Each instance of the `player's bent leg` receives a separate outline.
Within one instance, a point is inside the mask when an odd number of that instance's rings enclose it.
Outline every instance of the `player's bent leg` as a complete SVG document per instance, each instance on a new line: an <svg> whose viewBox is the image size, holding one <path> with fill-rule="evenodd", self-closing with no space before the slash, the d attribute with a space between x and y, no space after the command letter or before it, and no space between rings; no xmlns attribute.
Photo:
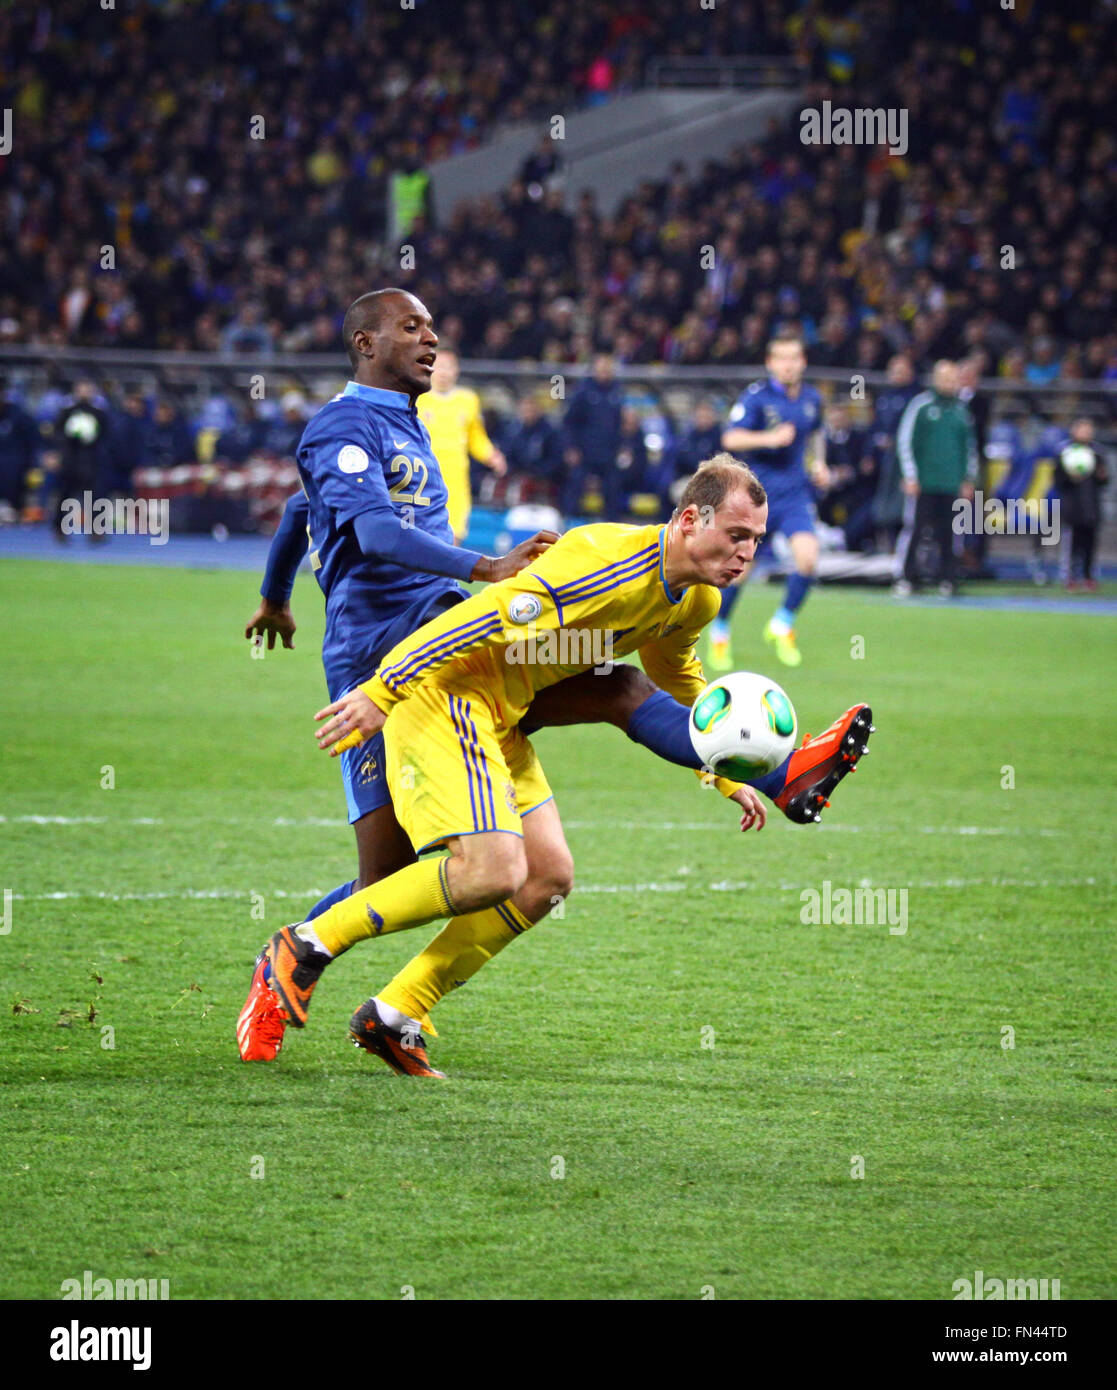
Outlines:
<svg viewBox="0 0 1117 1390"><path fill-rule="evenodd" d="M242 1060L274 1060L281 1049L286 1026L305 1027L311 995L331 955L327 953L311 923L353 893L382 880L416 860L413 848L397 819L385 788L362 789L351 775L345 775L346 789L357 840L359 877L331 891L308 911L303 923L294 924L271 938L257 958L248 995L237 1021L237 1042ZM280 981L273 978L273 958L283 969ZM355 814L371 804L374 808L360 815ZM378 775L383 782L383 767Z"/></svg>
<svg viewBox="0 0 1117 1390"><path fill-rule="evenodd" d="M689 710L657 687L638 667L619 663L606 672L586 672L567 678L540 692L533 701L519 727L526 734L538 728L587 723L610 723L621 729L632 739L665 760L695 770L701 770L702 763L695 753L689 737Z"/></svg>
<svg viewBox="0 0 1117 1390"><path fill-rule="evenodd" d="M573 862L553 800L549 800L523 813L527 879L512 899L479 911L457 916L379 992L356 1012L349 1023L352 1042L379 1057L400 1074L441 1078L445 1075L431 1066L419 1023L449 991L461 987L506 946L525 933L568 895L573 882Z"/></svg>
<svg viewBox="0 0 1117 1390"><path fill-rule="evenodd" d="M499 830L457 837L449 842L450 856L447 877L449 900L456 913L470 912L492 906L514 896L524 885L529 871L522 836Z"/></svg>
<svg viewBox="0 0 1117 1390"><path fill-rule="evenodd" d="M558 682L538 692L535 696L519 726L522 732L529 735L539 728L608 722L626 731L632 715L657 688L644 672L635 666L619 663L601 671L586 671Z"/></svg>
<svg viewBox="0 0 1117 1390"><path fill-rule="evenodd" d="M367 888L416 861L415 852L390 803L362 817L354 823L358 854L358 878L355 882L355 889Z"/></svg>
<svg viewBox="0 0 1117 1390"><path fill-rule="evenodd" d="M554 800L549 800L523 814L524 844L527 867L527 879L512 901L514 905L532 924L537 923L564 901L572 889L574 876L574 863Z"/></svg>

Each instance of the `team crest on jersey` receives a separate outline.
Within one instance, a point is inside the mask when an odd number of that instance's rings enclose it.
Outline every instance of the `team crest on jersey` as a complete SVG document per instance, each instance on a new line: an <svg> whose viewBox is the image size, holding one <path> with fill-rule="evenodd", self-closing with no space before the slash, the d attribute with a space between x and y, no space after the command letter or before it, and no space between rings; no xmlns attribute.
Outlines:
<svg viewBox="0 0 1117 1390"><path fill-rule="evenodd" d="M351 444L345 444L339 452L337 462L339 468L342 472L352 474L362 472L368 469L370 461L367 452L361 447Z"/></svg>
<svg viewBox="0 0 1117 1390"><path fill-rule="evenodd" d="M376 754L371 754L360 764L357 774L357 783L365 787L379 779L380 771Z"/></svg>
<svg viewBox="0 0 1117 1390"><path fill-rule="evenodd" d="M519 625L530 623L540 616L542 609L542 603L538 596L531 594L519 594L512 599L509 605L509 617L512 622Z"/></svg>

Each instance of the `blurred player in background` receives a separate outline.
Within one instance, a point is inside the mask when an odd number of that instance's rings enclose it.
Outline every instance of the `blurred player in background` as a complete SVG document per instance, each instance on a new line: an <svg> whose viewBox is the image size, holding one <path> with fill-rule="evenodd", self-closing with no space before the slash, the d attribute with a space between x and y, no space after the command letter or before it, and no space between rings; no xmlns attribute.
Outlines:
<svg viewBox="0 0 1117 1390"><path fill-rule="evenodd" d="M1069 538L1064 532L1064 583L1068 590L1083 588L1092 592L1098 589L1095 568L1095 558L1098 528L1101 520L1101 491L1108 479L1104 462L1094 445L1094 424L1088 417L1080 417L1072 422L1069 442L1061 449L1056 463L1055 481L1061 509L1060 521L1063 528L1069 527Z"/></svg>
<svg viewBox="0 0 1117 1390"><path fill-rule="evenodd" d="M467 534L472 503L469 465L471 457L491 469L498 478L505 474L507 466L504 454L489 438L482 418L480 401L476 392L458 384L460 367L458 355L454 350L443 347L439 351L430 382L430 388L418 406L419 416L430 435L433 452L439 463L447 493L447 505L454 538L460 544Z"/></svg>
<svg viewBox="0 0 1117 1390"><path fill-rule="evenodd" d="M897 546L896 563L902 570L892 592L898 597L907 598L924 582L921 569L925 538L929 539L936 552L935 571L931 578L944 598L954 596L956 566L954 522L954 502L960 496L973 501L979 461L972 416L959 397L961 376L957 363L943 358L934 365L931 390L915 395L903 414L896 443L906 497L904 531Z"/></svg>
<svg viewBox="0 0 1117 1390"><path fill-rule="evenodd" d="M805 600L817 568L819 549L816 533L812 479L825 488L829 481L824 446L822 401L817 389L803 383L807 355L801 337L781 332L768 343L766 358L767 379L750 385L732 409L721 445L749 465L763 484L769 499L768 534L782 533L788 540L794 568L787 581L784 602L765 627L764 636L784 664L797 667L802 661L794 630L796 615ZM730 641L730 621L741 583L724 591L720 613L711 627L710 664L714 670L729 670L733 663ZM809 476L805 462L808 442L815 440Z"/></svg>

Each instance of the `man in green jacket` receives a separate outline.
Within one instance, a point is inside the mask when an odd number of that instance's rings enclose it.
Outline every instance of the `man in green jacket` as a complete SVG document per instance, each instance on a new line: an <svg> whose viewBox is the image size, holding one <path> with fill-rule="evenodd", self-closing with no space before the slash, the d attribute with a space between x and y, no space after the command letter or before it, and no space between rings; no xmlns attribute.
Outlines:
<svg viewBox="0 0 1117 1390"><path fill-rule="evenodd" d="M921 584L920 562L923 539L928 532L937 550L936 571L931 577L945 598L955 594L954 503L959 495L972 501L978 473L978 455L973 420L967 407L958 398L961 374L955 361L941 360L934 365L931 390L916 395L902 414L897 437L897 452L906 496L904 529L898 542L896 559L902 574L893 591L900 597L907 597Z"/></svg>

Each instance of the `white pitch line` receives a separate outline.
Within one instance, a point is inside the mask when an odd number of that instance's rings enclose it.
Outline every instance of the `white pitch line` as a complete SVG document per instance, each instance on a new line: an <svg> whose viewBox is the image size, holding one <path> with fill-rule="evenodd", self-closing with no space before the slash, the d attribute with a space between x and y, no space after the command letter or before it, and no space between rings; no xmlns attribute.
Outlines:
<svg viewBox="0 0 1117 1390"><path fill-rule="evenodd" d="M857 833L875 835L902 834L1029 837L1061 837L1070 832L1049 828L966 826L852 825L820 823L814 833ZM42 827L93 825L136 826L195 826L195 821L170 822L158 816L118 819L108 817L31 815L9 816L0 815L0 825L26 825ZM567 830L633 830L672 832L684 831L715 832L733 828L732 818L716 822L678 821L597 821L573 819L563 822ZM209 823L260 827L267 824L280 828L307 829L342 829L350 825L346 819L317 817L298 819L279 817L269 822L251 818L215 818Z"/></svg>
<svg viewBox="0 0 1117 1390"><path fill-rule="evenodd" d="M771 891L799 893L817 888L816 882L765 884L755 881L719 881L706 884L688 882L601 884L576 884L573 891L581 894L670 893L703 891L760 893ZM1117 880L1094 877L1029 879L996 876L919 880L901 884L881 885L865 879L846 886L866 888L896 888L940 890L978 887L1057 888L1116 886ZM128 901L250 900L254 892L226 889L187 889L178 891L131 892L83 891L62 891L39 893L12 893L12 899L22 901L56 901L79 900ZM318 899L326 890L315 889L257 891L262 898L289 899Z"/></svg>

